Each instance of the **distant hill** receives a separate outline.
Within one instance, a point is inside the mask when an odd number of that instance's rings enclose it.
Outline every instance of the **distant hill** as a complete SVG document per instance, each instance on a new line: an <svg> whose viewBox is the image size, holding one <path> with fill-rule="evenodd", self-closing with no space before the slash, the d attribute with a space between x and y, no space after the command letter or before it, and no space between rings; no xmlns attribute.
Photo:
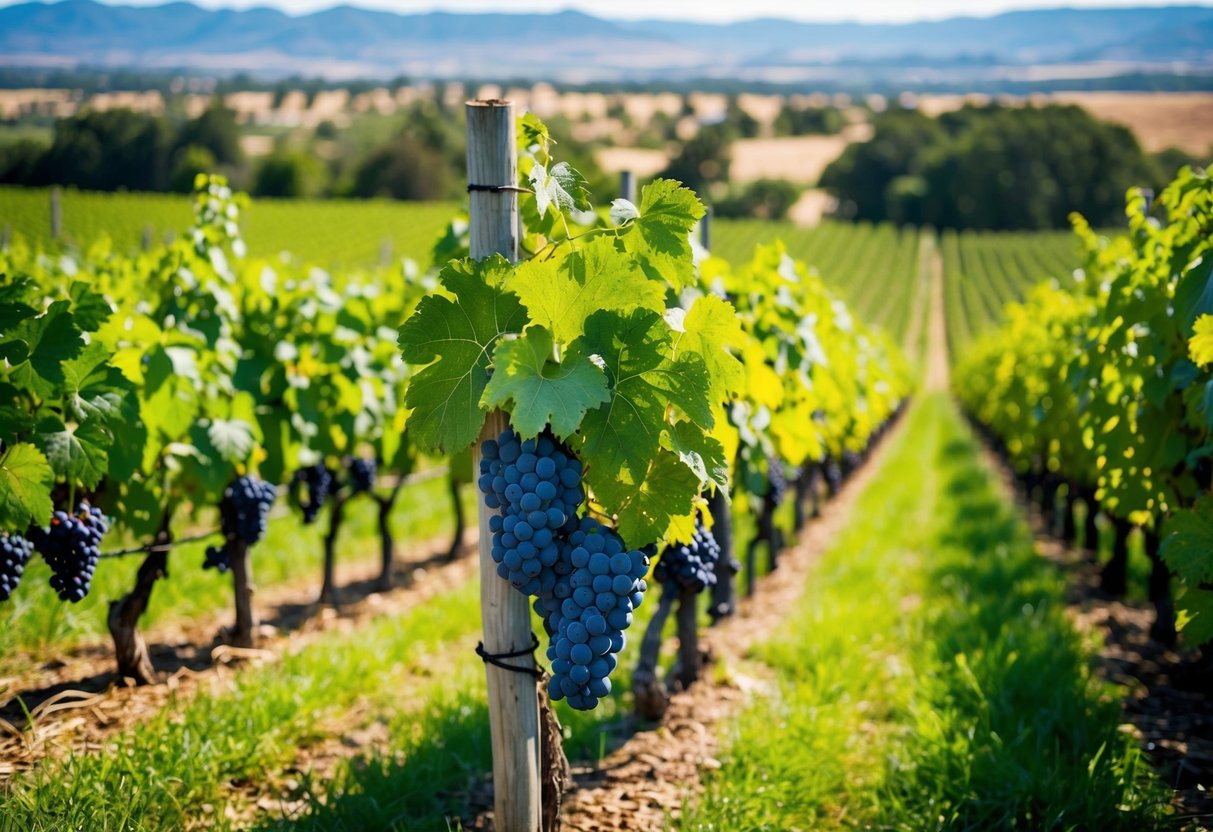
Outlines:
<svg viewBox="0 0 1213 832"><path fill-rule="evenodd" d="M574 80L669 77L820 77L833 66L951 67L952 72L975 72L974 67L1009 68L1037 65L1102 64L1129 72L1157 68L1213 71L1213 6L1038 10L906 24L806 23L764 18L730 24L700 24L668 20L610 21L571 11L549 14L398 14L341 6L297 18L269 8L208 10L183 2L141 7L103 5L92 0L67 0L57 3L24 3L0 8L0 64L12 66L94 66L170 70L252 71L267 74L323 74L333 77L409 74L418 76L545 77Z"/></svg>

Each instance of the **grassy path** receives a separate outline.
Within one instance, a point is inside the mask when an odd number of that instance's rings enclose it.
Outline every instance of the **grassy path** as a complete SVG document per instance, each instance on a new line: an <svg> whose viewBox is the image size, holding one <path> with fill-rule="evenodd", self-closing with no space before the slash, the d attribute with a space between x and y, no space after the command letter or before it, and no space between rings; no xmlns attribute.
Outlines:
<svg viewBox="0 0 1213 832"><path fill-rule="evenodd" d="M777 693L757 699L729 729L723 767L709 779L706 795L679 822L684 830L860 827L887 829L1089 829L1154 828L1164 815L1168 794L1157 783L1131 739L1120 731L1119 696L1091 671L1091 644L1083 642L1064 614L1064 577L1036 554L1026 525L999 494L970 434L947 397L936 392L916 406L905 434L858 506L856 519L819 564L800 604L789 613L788 624L752 653L778 676Z"/></svg>

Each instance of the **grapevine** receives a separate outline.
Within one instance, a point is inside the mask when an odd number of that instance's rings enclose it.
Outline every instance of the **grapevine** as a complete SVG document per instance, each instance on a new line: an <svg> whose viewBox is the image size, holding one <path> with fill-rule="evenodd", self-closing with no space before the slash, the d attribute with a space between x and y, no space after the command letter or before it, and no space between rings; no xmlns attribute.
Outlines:
<svg viewBox="0 0 1213 832"><path fill-rule="evenodd" d="M249 546L257 543L266 531L269 511L277 495L275 486L251 476L242 476L225 490L220 506L224 542L219 546L211 546L206 549L203 569L216 568L220 573L227 572L231 565L232 545L237 542Z"/></svg>

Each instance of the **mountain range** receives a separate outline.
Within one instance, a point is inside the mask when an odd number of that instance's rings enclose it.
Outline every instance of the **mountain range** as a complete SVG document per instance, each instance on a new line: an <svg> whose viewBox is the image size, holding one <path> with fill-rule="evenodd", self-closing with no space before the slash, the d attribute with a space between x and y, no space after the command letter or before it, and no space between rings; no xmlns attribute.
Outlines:
<svg viewBox="0 0 1213 832"><path fill-rule="evenodd" d="M1035 10L903 24L811 23L766 18L721 25L668 20L610 21L570 10L551 14L400 14L343 6L296 17L271 8L209 10L182 1L156 6L116 6L84 0L0 6L0 64L11 66L79 67L323 75L335 78L410 75L421 77L542 78L571 81L707 77L765 80L826 78L862 68L889 67L905 72L1013 77L1031 67L1039 74L1042 65L1077 77L1135 71L1213 72L1213 6Z"/></svg>

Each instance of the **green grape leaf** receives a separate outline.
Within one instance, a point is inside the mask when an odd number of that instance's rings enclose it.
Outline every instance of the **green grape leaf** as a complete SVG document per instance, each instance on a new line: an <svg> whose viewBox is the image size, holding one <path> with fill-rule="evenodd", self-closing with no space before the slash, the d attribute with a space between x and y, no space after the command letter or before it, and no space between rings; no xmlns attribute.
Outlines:
<svg viewBox="0 0 1213 832"><path fill-rule="evenodd" d="M667 282L677 290L694 283L695 275L689 235L696 222L704 216L706 210L693 192L672 180L658 179L643 188L639 215L629 227L630 232L623 237L629 248L639 259L645 271L651 278Z"/></svg>
<svg viewBox="0 0 1213 832"><path fill-rule="evenodd" d="M640 308L663 311L665 302L665 291L661 284L648 279L627 255L619 250L613 239L599 238L557 261L533 260L520 266L510 280L510 287L522 300L532 321L549 329L560 343L568 344L584 332L586 318L600 310L627 312Z"/></svg>
<svg viewBox="0 0 1213 832"><path fill-rule="evenodd" d="M730 348L739 350L745 341L745 336L735 310L730 303L714 295L706 295L697 299L682 321L684 332L676 336L676 353L692 352L700 356L708 370L711 388L709 394L711 401L725 401L745 386L746 375L743 363L730 352Z"/></svg>
<svg viewBox="0 0 1213 832"><path fill-rule="evenodd" d="M639 210L634 203L627 199L622 198L618 198L612 201L609 212L609 218L614 225L621 225L629 221L636 219L640 216Z"/></svg>
<svg viewBox="0 0 1213 832"><path fill-rule="evenodd" d="M554 205L561 212L572 210L586 211L590 208L587 180L566 162L561 162L552 167L550 171L541 164L536 163L532 169L529 178L535 193L537 209L540 217L545 216L548 208Z"/></svg>
<svg viewBox="0 0 1213 832"><path fill-rule="evenodd" d="M25 394L13 385L0 382L0 443L7 445L16 444L18 437L33 430L34 416L31 410L32 404L27 402Z"/></svg>
<svg viewBox="0 0 1213 832"><path fill-rule="evenodd" d="M23 530L30 524L44 525L48 522L53 509L50 493L54 483L54 472L41 451L31 444L21 443L9 447L0 457L0 527L10 530Z"/></svg>
<svg viewBox="0 0 1213 832"><path fill-rule="evenodd" d="M28 278L18 278L13 281L0 286L0 338L19 323L37 315L37 309L27 303L31 290L35 285L33 281Z"/></svg>
<svg viewBox="0 0 1213 832"><path fill-rule="evenodd" d="M207 429L207 436L222 460L234 464L239 464L247 461L256 444L252 426L247 422L240 420L213 419Z"/></svg>
<svg viewBox="0 0 1213 832"><path fill-rule="evenodd" d="M666 411L668 403L675 405L699 423L712 421L707 396L707 371L698 355L687 353L674 361L669 330L662 317L648 310L637 310L626 318L612 311L598 312L587 319L586 334L575 345L586 354L599 357L607 374L610 398L606 404L587 412L580 431L582 458L607 477L616 471L642 471L658 448L661 434L667 428Z"/></svg>
<svg viewBox="0 0 1213 832"><path fill-rule="evenodd" d="M686 421L678 423L662 435L662 447L677 454L681 460L695 475L702 488L711 483L724 490L726 494L729 486L729 468L724 450L719 441L707 434L699 427Z"/></svg>
<svg viewBox="0 0 1213 832"><path fill-rule="evenodd" d="M77 482L89 489L94 489L105 475L108 467L108 449L114 439L99 425L91 420L74 426L66 425L58 416L48 415L39 420L36 427L35 442L42 451L56 475L70 482Z"/></svg>
<svg viewBox="0 0 1213 832"><path fill-rule="evenodd" d="M585 471L596 500L611 514L617 517L617 530L629 547L640 547L656 541L664 535L672 518L689 515L698 487L697 477L673 454L662 451L655 454L648 465L639 469L639 476L627 471L617 475L590 467Z"/></svg>
<svg viewBox="0 0 1213 832"><path fill-rule="evenodd" d="M550 133L548 128L538 116L528 111L518 119L517 128L517 139L519 147L525 150L535 149L545 153L550 142Z"/></svg>
<svg viewBox="0 0 1213 832"><path fill-rule="evenodd" d="M479 435L485 417L479 403L487 385L490 358L498 338L508 333L520 333L527 322L525 310L517 297L500 287L512 268L504 257L497 256L477 262L466 260L448 264L440 274L441 285L454 297L432 295L424 299L400 330L399 345L406 362L428 365L411 378L405 404L412 409L408 424L418 447L424 450L439 450L453 453L471 444Z"/></svg>
<svg viewBox="0 0 1213 832"><path fill-rule="evenodd" d="M1194 646L1200 646L1213 640L1213 592L1194 586L1187 586L1177 602L1178 612L1178 625L1184 635L1185 643Z"/></svg>
<svg viewBox="0 0 1213 832"><path fill-rule="evenodd" d="M113 315L113 310L103 295L94 291L89 284L83 281L74 281L70 287L69 292L73 317L78 326L85 332L96 332Z"/></svg>
<svg viewBox="0 0 1213 832"><path fill-rule="evenodd" d="M588 410L605 403L609 398L605 373L576 344L565 351L559 363L552 360L554 343L551 333L541 326L530 326L521 338L499 342L493 354L494 371L481 400L481 406L487 409L501 408L509 411L512 425L523 439L537 436L548 423L559 437L568 437L575 433Z"/></svg>
<svg viewBox="0 0 1213 832"><path fill-rule="evenodd" d="M118 369L109 365L110 351L97 341L86 346L79 356L63 363L65 405L69 414L80 421L97 416L108 418L120 413L125 395L133 388Z"/></svg>
<svg viewBox="0 0 1213 832"><path fill-rule="evenodd" d="M1213 580L1213 497L1206 496L1189 509L1175 512L1166 522L1163 529L1164 538L1160 550L1160 555L1173 572L1188 582L1194 584Z"/></svg>
<svg viewBox="0 0 1213 832"><path fill-rule="evenodd" d="M1180 279L1175 289L1174 304L1176 314L1185 332L1190 331L1199 315L1206 314L1213 314L1213 252L1206 252L1201 262L1186 272Z"/></svg>
<svg viewBox="0 0 1213 832"><path fill-rule="evenodd" d="M82 334L68 309L69 301L57 301L51 305L43 315L23 321L11 331L13 336L27 345L27 355L20 363L28 362L28 366L18 367L14 377L18 384L30 387L44 398L52 397L64 379L62 367L63 362L78 355L84 347ZM11 363L18 363L10 358Z"/></svg>

